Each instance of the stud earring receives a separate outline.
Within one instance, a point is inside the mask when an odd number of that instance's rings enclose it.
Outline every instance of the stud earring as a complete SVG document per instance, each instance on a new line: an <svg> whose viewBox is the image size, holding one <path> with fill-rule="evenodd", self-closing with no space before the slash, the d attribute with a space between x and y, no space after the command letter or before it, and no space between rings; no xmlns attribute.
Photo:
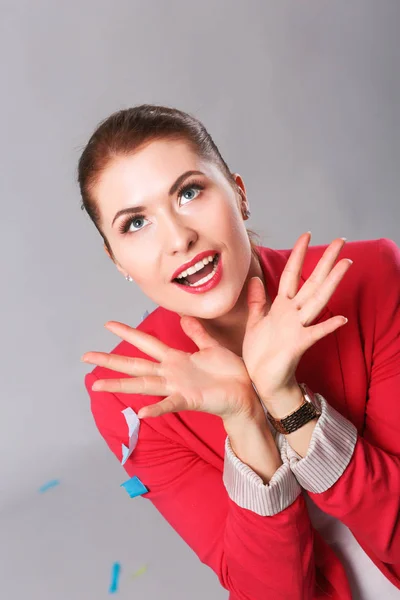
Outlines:
<svg viewBox="0 0 400 600"><path fill-rule="evenodd" d="M127 275L126 277L125 275L125 279L130 282L134 281L133 280L130 276L131 275Z"/></svg>
<svg viewBox="0 0 400 600"><path fill-rule="evenodd" d="M251 212L249 211L251 210L245 209L244 212L244 214L247 218L250 217Z"/></svg>

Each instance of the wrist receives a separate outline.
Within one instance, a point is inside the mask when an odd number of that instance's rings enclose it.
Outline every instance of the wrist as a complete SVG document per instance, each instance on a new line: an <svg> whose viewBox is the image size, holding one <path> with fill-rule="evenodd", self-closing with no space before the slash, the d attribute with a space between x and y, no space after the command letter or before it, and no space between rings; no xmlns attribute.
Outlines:
<svg viewBox="0 0 400 600"><path fill-rule="evenodd" d="M268 430L269 432L269 429L264 412L261 419L261 416L255 416L237 415L226 418L223 419L223 424L226 432L229 437L233 437L238 435L245 434Z"/></svg>
<svg viewBox="0 0 400 600"><path fill-rule="evenodd" d="M302 391L297 382L296 383L288 387L283 388L276 392L275 392L273 396L267 395L269 396L262 395L261 399L267 409L269 414L274 418L278 419L282 419L292 412L298 409L302 404L304 399Z"/></svg>
<svg viewBox="0 0 400 600"><path fill-rule="evenodd" d="M265 484L268 484L273 475L283 463L278 449L267 422L264 414L263 416L264 422L262 423L258 420L238 417L234 419L224 420L224 424L232 451L240 461L246 464L256 473L260 476Z"/></svg>
<svg viewBox="0 0 400 600"><path fill-rule="evenodd" d="M241 412L229 415L222 418L226 430L228 428L235 431L242 430L246 427L254 428L259 427L262 429L267 422L263 407L260 398L256 393L253 387L245 391L246 400L238 402L238 406L246 407Z"/></svg>

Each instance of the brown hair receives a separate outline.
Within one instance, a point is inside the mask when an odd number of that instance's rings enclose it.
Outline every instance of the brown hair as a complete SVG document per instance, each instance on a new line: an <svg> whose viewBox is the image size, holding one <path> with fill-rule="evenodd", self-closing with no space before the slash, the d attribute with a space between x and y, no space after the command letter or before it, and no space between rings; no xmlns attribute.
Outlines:
<svg viewBox="0 0 400 600"><path fill-rule="evenodd" d="M178 109L157 105L144 104L119 111L112 114L100 123L90 138L80 157L78 165L78 181L82 198L81 209L86 211L98 230L112 258L114 257L110 244L100 228L100 212L93 196L92 191L99 177L113 159L118 156L132 154L145 144L164 138L179 140L185 139L192 148L200 157L217 165L235 190L239 189L233 176L210 135L200 121L191 115ZM260 236L255 232L246 228L250 242L252 252L257 258L256 243L254 238Z"/></svg>

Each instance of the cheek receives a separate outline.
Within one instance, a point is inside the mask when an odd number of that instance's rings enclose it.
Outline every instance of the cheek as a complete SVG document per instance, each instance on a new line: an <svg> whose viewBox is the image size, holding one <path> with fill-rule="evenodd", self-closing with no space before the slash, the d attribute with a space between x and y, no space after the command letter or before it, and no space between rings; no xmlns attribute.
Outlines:
<svg viewBox="0 0 400 600"><path fill-rule="evenodd" d="M213 211L213 214L207 216L207 231L211 233L216 237L223 237L227 239L237 236L238 232L240 232L242 227L239 215L234 207L225 205L218 208L220 209Z"/></svg>
<svg viewBox="0 0 400 600"><path fill-rule="evenodd" d="M139 286L144 289L149 288L155 285L159 285L160 281L160 272L153 267L147 263L148 264L139 267L136 263L134 269L135 276L134 278Z"/></svg>
<svg viewBox="0 0 400 600"><path fill-rule="evenodd" d="M241 220L236 213L228 213L226 220L223 224L223 230L229 239L233 239L235 241L235 245L240 249L240 246L247 241L247 234L245 225L245 221Z"/></svg>
<svg viewBox="0 0 400 600"><path fill-rule="evenodd" d="M152 281L159 280L159 270L157 270L155 261L153 262L149 259L149 255L144 251L131 248L122 248L117 257L118 262L122 265L125 270L127 270L136 283L136 284L142 287L150 286ZM142 260L144 256L146 260Z"/></svg>

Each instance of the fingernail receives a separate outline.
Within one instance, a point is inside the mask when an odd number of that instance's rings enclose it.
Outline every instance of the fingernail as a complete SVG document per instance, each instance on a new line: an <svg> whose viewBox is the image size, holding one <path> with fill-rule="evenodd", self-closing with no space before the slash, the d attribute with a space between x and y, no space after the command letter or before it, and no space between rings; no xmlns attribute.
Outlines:
<svg viewBox="0 0 400 600"><path fill-rule="evenodd" d="M346 241L347 241L347 238L345 237L340 237L342 238L338 238L343 240Z"/></svg>

